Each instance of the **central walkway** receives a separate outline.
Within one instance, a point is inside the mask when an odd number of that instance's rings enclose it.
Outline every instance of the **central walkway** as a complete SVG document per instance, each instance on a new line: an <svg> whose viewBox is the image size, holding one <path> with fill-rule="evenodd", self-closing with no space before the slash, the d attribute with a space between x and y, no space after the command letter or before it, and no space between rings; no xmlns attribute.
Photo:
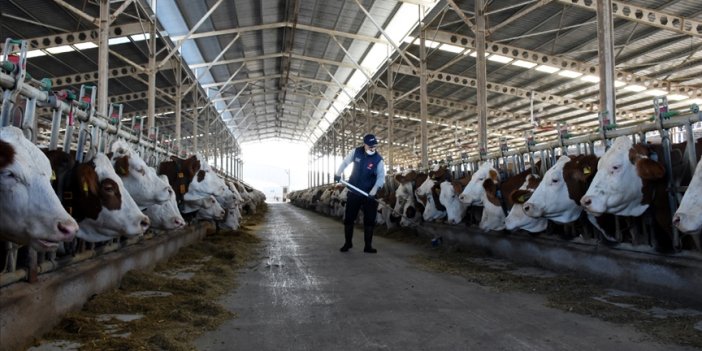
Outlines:
<svg viewBox="0 0 702 351"><path fill-rule="evenodd" d="M378 237L373 240L379 254L364 254L362 232L357 228L354 237L354 247L347 254L337 251L343 243L343 227L340 221L297 208L289 204L270 204L267 219L256 231L266 245L259 261L254 263L239 275L240 285L220 302L238 316L224 323L215 331L206 333L195 342L199 350L508 350L683 350L674 346L648 342L646 336L628 327L605 322L592 318L545 307L542 296L518 293L499 293L452 275L425 271L412 262L411 258L426 249Z"/></svg>

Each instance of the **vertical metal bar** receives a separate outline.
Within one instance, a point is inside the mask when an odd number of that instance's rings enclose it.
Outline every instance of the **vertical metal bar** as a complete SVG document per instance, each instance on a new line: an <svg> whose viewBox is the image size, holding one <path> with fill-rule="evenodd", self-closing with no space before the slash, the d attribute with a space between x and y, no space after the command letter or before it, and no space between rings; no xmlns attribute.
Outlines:
<svg viewBox="0 0 702 351"><path fill-rule="evenodd" d="M175 72L177 85L176 87L175 106L175 144L180 151L181 147L181 139L182 107L182 93L181 95L182 87L181 83L182 81L182 68L178 65ZM151 96L151 90L149 90L149 96Z"/></svg>
<svg viewBox="0 0 702 351"><path fill-rule="evenodd" d="M478 111L478 131L479 133L478 144L480 152L487 152L487 143L488 139L487 132L487 97L486 80L487 82L486 71L485 44L485 0L475 0L475 14L476 24L475 31L476 50L477 54L476 61L477 93L476 97L477 99L476 103Z"/></svg>
<svg viewBox="0 0 702 351"><path fill-rule="evenodd" d="M52 124L51 135L50 139L49 150L56 150L58 146L58 141L60 125L61 124L62 112L60 108L56 108L58 109L53 110L52 117Z"/></svg>
<svg viewBox="0 0 702 351"><path fill-rule="evenodd" d="M149 46L148 77L147 115L148 119L147 128L147 135L151 141L151 135L154 134L155 120L155 109L156 99L155 95L156 89L156 76L157 72L156 61L156 22L150 22L150 37L148 42ZM180 87L181 83L180 78L177 82L177 86ZM177 71L180 71L180 66L178 65ZM180 98L179 95L176 99Z"/></svg>
<svg viewBox="0 0 702 351"><path fill-rule="evenodd" d="M600 101L599 112L606 112L611 124L616 124L615 96L615 78L614 35L612 5L612 0L597 0L597 27L599 70L600 79L599 84L600 89L599 92Z"/></svg>
<svg viewBox="0 0 702 351"><path fill-rule="evenodd" d="M106 117L109 103L108 94L108 84L109 78L108 74L109 64L109 46L108 46L110 22L109 18L110 6L108 0L100 0L100 18L98 40L98 93L96 105L98 113Z"/></svg>
<svg viewBox="0 0 702 351"><path fill-rule="evenodd" d="M428 169L428 130L427 126L428 112L427 80L426 53L426 34L424 28L424 23L420 22L420 81L420 107L421 129L421 169Z"/></svg>
<svg viewBox="0 0 702 351"><path fill-rule="evenodd" d="M36 144L37 139L36 132L36 120L35 116L36 110L36 98L32 97L31 98L27 98L25 108L24 114L22 122L22 129L26 138L32 142Z"/></svg>
<svg viewBox="0 0 702 351"><path fill-rule="evenodd" d="M199 139L198 135L199 113L198 113L199 91L198 89L193 89L193 108L192 112L193 118L193 136L192 134L193 141L192 145L195 152L198 152L198 139Z"/></svg>
<svg viewBox="0 0 702 351"><path fill-rule="evenodd" d="M688 121L685 126L686 132L687 146L689 162L690 172L691 175L694 174L696 168L697 162L697 158L695 144L695 140L693 130L693 125Z"/></svg>
<svg viewBox="0 0 702 351"><path fill-rule="evenodd" d="M394 105L393 84L394 78L392 65L389 65L387 71L387 97L386 97L388 105L388 141L387 139L388 150L387 169L392 169L394 165L393 145L393 141L394 137L393 132Z"/></svg>

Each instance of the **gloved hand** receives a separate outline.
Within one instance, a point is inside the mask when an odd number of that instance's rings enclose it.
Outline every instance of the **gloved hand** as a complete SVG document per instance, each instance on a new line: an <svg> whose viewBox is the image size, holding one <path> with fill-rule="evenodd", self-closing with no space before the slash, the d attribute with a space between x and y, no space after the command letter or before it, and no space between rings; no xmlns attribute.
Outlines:
<svg viewBox="0 0 702 351"><path fill-rule="evenodd" d="M334 175L334 182L337 183L341 181L341 177L337 175Z"/></svg>
<svg viewBox="0 0 702 351"><path fill-rule="evenodd" d="M375 187L374 187L369 191L368 195L371 197L375 197L377 192L377 188Z"/></svg>

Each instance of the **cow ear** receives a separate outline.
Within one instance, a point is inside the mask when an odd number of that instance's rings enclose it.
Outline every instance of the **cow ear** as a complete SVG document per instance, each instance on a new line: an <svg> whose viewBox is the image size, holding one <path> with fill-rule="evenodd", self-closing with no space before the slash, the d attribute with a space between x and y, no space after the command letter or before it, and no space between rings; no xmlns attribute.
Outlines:
<svg viewBox="0 0 702 351"><path fill-rule="evenodd" d="M491 179L490 180L489 178L484 180L483 185L484 190L489 194L495 194L496 192L496 186L495 182Z"/></svg>
<svg viewBox="0 0 702 351"><path fill-rule="evenodd" d="M489 179L490 177L493 181L493 182L497 183L501 180L500 179L499 175L497 171L493 169L492 168L489 172Z"/></svg>
<svg viewBox="0 0 702 351"><path fill-rule="evenodd" d="M124 177L129 175L129 165L128 156L123 156L116 159L114 164L114 168L116 172L120 177Z"/></svg>
<svg viewBox="0 0 702 351"><path fill-rule="evenodd" d="M11 144L0 140L0 169L4 168L8 165L14 162L15 150Z"/></svg>
<svg viewBox="0 0 702 351"><path fill-rule="evenodd" d="M513 203L522 204L529 200L529 199L532 194L532 192L525 190L514 190L510 196L511 200Z"/></svg>
<svg viewBox="0 0 702 351"><path fill-rule="evenodd" d="M665 174L665 170L662 165L657 162L647 158L637 160L636 165L637 174L643 179L646 180L655 180L664 178Z"/></svg>
<svg viewBox="0 0 702 351"><path fill-rule="evenodd" d="M94 196L98 196L98 177L93 167L87 164L82 164L77 167L76 173L78 174L78 178L80 190L84 193L93 195Z"/></svg>

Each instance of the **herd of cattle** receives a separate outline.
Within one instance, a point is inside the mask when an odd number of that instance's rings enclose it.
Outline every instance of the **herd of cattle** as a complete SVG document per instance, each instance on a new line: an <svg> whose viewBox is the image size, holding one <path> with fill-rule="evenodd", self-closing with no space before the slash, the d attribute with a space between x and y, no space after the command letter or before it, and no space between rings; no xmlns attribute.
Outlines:
<svg viewBox="0 0 702 351"><path fill-rule="evenodd" d="M613 244L627 242L633 245L647 245L661 252L671 252L681 248L700 250L700 231L702 227L702 162L698 159L702 152L702 138L689 147L696 147L697 165L692 175L687 152L687 143L673 144L671 154L671 175L666 169L663 159L663 148L659 145L639 143L635 145L629 137L618 137L601 158L592 155L562 156L548 169L538 161L534 168L508 177L491 162L485 162L473 173L456 179L444 166L437 166L429 172L406 171L386 178L385 184L375 197L380 204L376 223L389 226L413 226L425 221L443 221L449 224L476 224L484 231L522 230L532 233L554 231L567 238L581 237ZM333 216L343 217L346 197L349 190L339 183L290 193L289 198L293 204ZM670 176L674 188L688 186L681 200L668 181ZM679 203L676 213L671 213L670 200ZM676 241L673 226L683 233L681 240Z"/></svg>
<svg viewBox="0 0 702 351"><path fill-rule="evenodd" d="M22 245L27 245L40 252L56 251L65 242L73 242L76 237L87 242L103 242L124 236L129 237L143 235L148 228L167 231L185 227L186 220L199 219L214 220L223 228L238 229L242 213L253 213L266 198L263 193L234 181L224 181L200 154L186 159L174 157L159 164L158 171L148 166L126 141L118 140L113 143L106 154L91 150L81 162L76 161L75 153L69 154L59 150L42 150L25 138L21 130L12 126L0 127L0 239Z"/></svg>

